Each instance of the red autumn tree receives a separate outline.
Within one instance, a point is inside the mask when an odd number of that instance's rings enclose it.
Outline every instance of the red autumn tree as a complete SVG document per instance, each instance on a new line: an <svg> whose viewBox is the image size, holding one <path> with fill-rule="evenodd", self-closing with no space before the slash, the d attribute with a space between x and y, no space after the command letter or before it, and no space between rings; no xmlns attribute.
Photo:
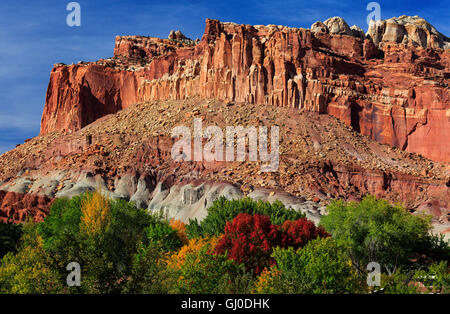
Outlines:
<svg viewBox="0 0 450 314"><path fill-rule="evenodd" d="M330 236L321 228L317 228L314 223L304 218L299 219L295 221L285 221L282 226L273 225L268 216L256 214L252 215L242 213L226 224L224 234L215 249L216 254L222 254L227 253L229 258L240 264L244 264L247 270L253 270L257 275L266 267L271 266L274 262L271 256L274 247L287 247L291 246L295 248L303 247L307 242L318 237L323 237Z"/></svg>
<svg viewBox="0 0 450 314"><path fill-rule="evenodd" d="M294 221L288 220L284 222L281 228L282 234L282 244L279 246L285 247L289 247L291 246L297 249L306 245L309 241L317 238L318 237L329 237L330 235L321 227L316 227L314 223L305 218L301 218Z"/></svg>
<svg viewBox="0 0 450 314"><path fill-rule="evenodd" d="M225 232L221 239L216 247L216 253L221 254L228 253L228 257L238 263L243 263L247 269L253 269L257 275L266 267L269 267L273 261L270 256L272 252L273 247L277 245L280 241L280 234L277 226L272 224L269 217L257 214L253 215L242 213L235 217L232 221L227 223L225 227Z"/></svg>

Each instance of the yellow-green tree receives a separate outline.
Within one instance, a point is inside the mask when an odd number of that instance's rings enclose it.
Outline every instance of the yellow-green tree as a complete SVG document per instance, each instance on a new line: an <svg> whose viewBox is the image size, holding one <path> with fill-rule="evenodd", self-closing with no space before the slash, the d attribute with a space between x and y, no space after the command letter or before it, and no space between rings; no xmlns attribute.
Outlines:
<svg viewBox="0 0 450 314"><path fill-rule="evenodd" d="M34 226L26 226L25 233L22 238L22 245L16 254L12 252L7 253L0 261L0 293L17 294L40 294L64 292L63 287L54 268L48 254L44 251L42 238L36 234Z"/></svg>
<svg viewBox="0 0 450 314"><path fill-rule="evenodd" d="M81 207L82 216L81 217L81 230L90 235L98 234L108 226L109 220L109 215L110 207L108 199L103 195L100 189L98 189L91 194L88 194L86 198L82 200Z"/></svg>

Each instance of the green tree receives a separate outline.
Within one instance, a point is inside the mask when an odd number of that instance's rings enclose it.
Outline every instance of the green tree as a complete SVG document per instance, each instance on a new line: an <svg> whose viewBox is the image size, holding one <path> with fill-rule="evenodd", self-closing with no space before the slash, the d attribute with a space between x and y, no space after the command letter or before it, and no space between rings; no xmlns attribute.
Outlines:
<svg viewBox="0 0 450 314"><path fill-rule="evenodd" d="M390 274L384 273L381 274L380 287L370 287L371 293L378 294L419 294L420 292L419 287L417 282L412 281L414 274L414 270L410 270L399 268L394 272Z"/></svg>
<svg viewBox="0 0 450 314"><path fill-rule="evenodd" d="M0 223L0 259L9 252L16 252L19 245L19 241L22 235L22 227L20 224L6 223Z"/></svg>
<svg viewBox="0 0 450 314"><path fill-rule="evenodd" d="M174 283L175 278L168 269L165 257L165 251L161 246L161 242L151 242L148 245L140 244L134 258L130 277L123 289L123 293L154 294L159 294L168 293L170 288Z"/></svg>
<svg viewBox="0 0 450 314"><path fill-rule="evenodd" d="M149 226L160 222L159 218L148 214L145 210L136 208L134 204L121 200L101 200L101 195L86 194L69 200L58 200L52 205L50 213L38 227L38 231L42 236L44 243L44 248L52 258L52 263L59 274L59 281L64 282L67 275L66 265L72 262L80 263L82 276L82 287L71 287L67 292L80 293L116 293L122 290L131 274L135 256L139 243L149 244L146 230ZM102 227L98 229L98 222L96 216L96 210L102 215ZM83 219L83 210L89 210L89 219ZM97 207L105 206L106 210ZM95 226L89 226L92 221Z"/></svg>
<svg viewBox="0 0 450 314"><path fill-rule="evenodd" d="M244 272L243 266L238 266L232 261L228 259L226 255L214 255L206 246L197 252L187 253L185 261L178 271L173 274L178 277L173 288L173 292L185 294L217 294L230 292L232 291L223 290L224 286L230 288L232 286L232 279Z"/></svg>
<svg viewBox="0 0 450 314"><path fill-rule="evenodd" d="M435 293L450 294L450 267L447 261L440 261L442 262L432 264L425 270L419 270L414 273L413 281L422 283L425 288L424 290L429 293Z"/></svg>
<svg viewBox="0 0 450 314"><path fill-rule="evenodd" d="M44 248L52 253L67 246L64 242L67 237L75 237L80 233L81 209L82 196L76 196L71 199L63 198L54 200L50 208L50 213L46 217L43 222L37 225L38 232L42 237L44 241Z"/></svg>
<svg viewBox="0 0 450 314"><path fill-rule="evenodd" d="M152 224L145 229L147 235L150 242L159 242L164 250L169 251L177 250L183 246L183 243L178 234L177 230L173 229L169 224L169 223L165 221L160 221L162 222L156 224Z"/></svg>
<svg viewBox="0 0 450 314"><path fill-rule="evenodd" d="M410 260L418 256L426 250L431 251L431 247L435 245L433 238L429 233L431 229L430 219L420 216L412 215L400 206L394 206L383 200L378 200L371 196L367 196L359 203L354 202L346 203L339 201L335 201L328 206L328 215L322 217L321 224L346 251L359 271L364 272L366 265L370 262L376 262L393 272L400 266L406 267L412 264ZM449 245L440 243L440 252L445 252Z"/></svg>
<svg viewBox="0 0 450 314"><path fill-rule="evenodd" d="M23 228L23 233L20 246L17 253L11 252L7 253L0 261L0 293L17 294L31 294L54 293L59 293L64 292L64 288L59 280L58 275L52 266L52 262L49 256L43 248L43 243L42 238L38 235L34 224L28 221Z"/></svg>
<svg viewBox="0 0 450 314"><path fill-rule="evenodd" d="M316 294L331 293L355 293L362 290L362 280L356 273L345 253L340 250L336 242L330 238L318 238L309 242L305 247L295 250L291 247L286 249L278 248L274 250L273 256L277 264L272 271L273 276L266 282L266 286L259 292L284 293L312 293Z"/></svg>

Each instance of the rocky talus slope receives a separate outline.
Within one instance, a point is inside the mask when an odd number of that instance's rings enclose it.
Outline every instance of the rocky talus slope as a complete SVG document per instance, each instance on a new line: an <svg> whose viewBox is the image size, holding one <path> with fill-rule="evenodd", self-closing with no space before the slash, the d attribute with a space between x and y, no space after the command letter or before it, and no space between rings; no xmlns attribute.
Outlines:
<svg viewBox="0 0 450 314"><path fill-rule="evenodd" d="M311 219L318 221L330 199L358 200L367 193L405 204L411 211L434 212L436 226L444 230L449 227L448 218L450 166L381 144L361 135L334 117L306 111L301 112L294 108L237 103L195 99L144 103L131 106L113 115L106 116L75 132L55 131L32 139L0 157L0 177L4 182L0 189L8 191L2 200L3 218L12 217L19 222L30 214L39 219L45 216L50 200L56 197L69 197L100 187L113 198L123 198L134 201L141 207L156 210L162 209L170 216L184 220L204 217L206 207L221 194L232 199L246 195L261 200L281 200L287 205L307 213ZM269 173L261 171L261 162L194 162L177 162L172 159L171 150L175 141L170 135L174 127L183 125L193 129L194 118L201 118L204 126L214 125L224 129L230 125L280 127L280 164L277 172ZM42 198L33 200L33 205L23 206L22 196L29 198L31 194Z"/></svg>
<svg viewBox="0 0 450 314"><path fill-rule="evenodd" d="M50 202L57 197L70 197L99 187L112 198L124 198L150 210L162 210L169 216L184 220L204 217L206 208L221 194L229 198L249 197L272 201L277 199L318 221L330 199L357 200L368 194L403 203L409 211L432 213L436 232L449 232L450 182L450 118L449 95L450 51L446 50L448 39L417 17L402 17L372 24L367 35L357 26L350 27L339 17L312 24L311 30L278 26L251 26L208 20L202 40L191 41L180 32L171 32L168 39L134 36L117 36L113 58L72 65L56 64L52 71L39 136L0 156L0 219L22 221L29 215L40 221L47 214ZM173 127L183 125L192 129L194 118L201 118L204 126L263 126L280 128L280 163L278 171L271 173L261 172L261 162L175 162L171 156ZM394 38L390 33L404 34Z"/></svg>

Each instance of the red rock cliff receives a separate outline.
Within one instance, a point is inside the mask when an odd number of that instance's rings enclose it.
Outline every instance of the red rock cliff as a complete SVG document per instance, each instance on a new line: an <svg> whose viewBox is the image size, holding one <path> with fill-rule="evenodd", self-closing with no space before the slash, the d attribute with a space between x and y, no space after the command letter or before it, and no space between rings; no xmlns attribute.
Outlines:
<svg viewBox="0 0 450 314"><path fill-rule="evenodd" d="M154 100L185 99L190 97L215 98L220 100L286 106L333 115L363 134L381 142L439 161L450 161L450 95L448 86L450 75L450 53L446 37L434 31L424 35L424 42L416 42L414 36L406 32L402 38L390 38L392 27L411 29L404 20L372 25L367 37L356 27L350 28L340 17L313 24L311 30L278 26L253 26L207 20L205 32L200 43L172 35L171 40L135 36L117 37L113 58L92 63L72 65L56 65L52 71L41 126L41 134L57 130L77 130L105 115L116 112L132 104ZM415 33L424 32L420 23Z"/></svg>

